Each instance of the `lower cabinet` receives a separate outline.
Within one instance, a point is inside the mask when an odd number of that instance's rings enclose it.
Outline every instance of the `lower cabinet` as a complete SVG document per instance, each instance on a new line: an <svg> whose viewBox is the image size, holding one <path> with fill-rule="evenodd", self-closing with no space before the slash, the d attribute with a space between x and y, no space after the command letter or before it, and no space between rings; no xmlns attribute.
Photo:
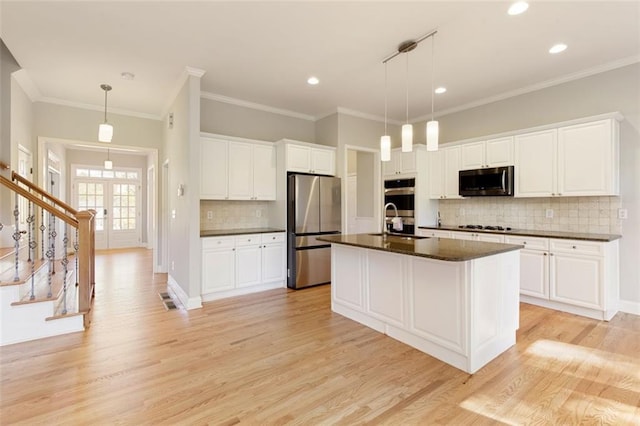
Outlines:
<svg viewBox="0 0 640 426"><path fill-rule="evenodd" d="M255 234L236 236L214 237L202 238L202 288L203 302L273 288L285 287L285 233L270 233L268 234Z"/></svg>
<svg viewBox="0 0 640 426"><path fill-rule="evenodd" d="M507 236L504 242L524 245L525 249L521 250L521 275L520 286L521 300L525 302L602 320L610 320L618 311L619 270L618 265L618 241L606 242L594 242L590 241Z"/></svg>

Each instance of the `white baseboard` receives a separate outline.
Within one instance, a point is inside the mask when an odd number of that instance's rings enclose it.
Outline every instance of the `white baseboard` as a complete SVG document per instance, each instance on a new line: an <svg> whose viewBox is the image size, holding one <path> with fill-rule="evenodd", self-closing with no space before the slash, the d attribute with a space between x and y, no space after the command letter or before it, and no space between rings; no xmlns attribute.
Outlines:
<svg viewBox="0 0 640 426"><path fill-rule="evenodd" d="M171 275L169 273L168 278L168 290L170 290L180 302L187 310L202 308L202 300L200 296L194 297L189 297Z"/></svg>
<svg viewBox="0 0 640 426"><path fill-rule="evenodd" d="M640 315L640 302L639 302L620 300L619 309L623 312L638 315Z"/></svg>
<svg viewBox="0 0 640 426"><path fill-rule="evenodd" d="M286 288L286 284L283 280L278 282L275 282L240 288L212 293L202 295L202 301L207 302L232 297L274 289L279 288Z"/></svg>

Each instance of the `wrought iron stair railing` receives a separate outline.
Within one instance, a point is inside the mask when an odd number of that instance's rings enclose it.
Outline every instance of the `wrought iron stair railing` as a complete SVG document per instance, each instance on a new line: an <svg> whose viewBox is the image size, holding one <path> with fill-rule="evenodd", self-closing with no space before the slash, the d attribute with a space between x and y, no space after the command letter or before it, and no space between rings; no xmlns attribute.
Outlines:
<svg viewBox="0 0 640 426"><path fill-rule="evenodd" d="M15 194L15 206L13 212L13 245L14 261L12 277L0 270L0 285L25 284L30 281L23 301L16 303L27 303L39 299L38 281L44 282L45 299L60 299L58 315L83 314L85 328L90 325L95 282L95 211L78 211L41 188L13 172L10 180L0 174L0 184ZM46 263L46 279L39 279L35 276L41 271ZM56 278L56 262L62 267L61 277ZM19 258L26 249L26 265ZM59 242L57 231L62 226L62 238ZM0 232L10 224L0 222ZM61 244L61 253L56 254L56 247ZM75 285L70 282L75 277ZM23 241L26 237L26 248Z"/></svg>

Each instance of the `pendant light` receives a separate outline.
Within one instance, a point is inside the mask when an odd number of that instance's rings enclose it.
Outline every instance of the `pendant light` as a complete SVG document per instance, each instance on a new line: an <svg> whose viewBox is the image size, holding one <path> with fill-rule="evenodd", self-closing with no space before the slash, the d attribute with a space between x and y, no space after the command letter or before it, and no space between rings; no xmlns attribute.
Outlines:
<svg viewBox="0 0 640 426"><path fill-rule="evenodd" d="M388 134L387 129L387 64L385 61L385 107L384 136L381 137L380 144L380 155L381 161L386 162L390 161L391 157L391 140Z"/></svg>
<svg viewBox="0 0 640 426"><path fill-rule="evenodd" d="M435 94L434 90L435 56L434 49L435 51L435 34L433 34L431 38L432 42L432 58L431 65L432 63L431 82L431 110L432 114L431 121L426 122L426 129L427 151L437 151L438 149L439 125L438 121L435 121L434 116L434 106Z"/></svg>
<svg viewBox="0 0 640 426"><path fill-rule="evenodd" d="M107 158L104 162L104 168L107 170L112 170L113 168L113 163L110 159L110 153L108 148L107 151Z"/></svg>
<svg viewBox="0 0 640 426"><path fill-rule="evenodd" d="M402 152L411 152L413 144L413 126L408 122L409 118L409 77L409 50L406 50L405 55L406 53L406 123L402 127ZM411 51L415 46L410 49Z"/></svg>
<svg viewBox="0 0 640 426"><path fill-rule="evenodd" d="M105 95L105 110L104 123L99 125L98 142L105 142L109 143L112 141L113 133L113 126L107 123L107 93L113 88L107 84L101 84L100 86L103 91L104 89Z"/></svg>

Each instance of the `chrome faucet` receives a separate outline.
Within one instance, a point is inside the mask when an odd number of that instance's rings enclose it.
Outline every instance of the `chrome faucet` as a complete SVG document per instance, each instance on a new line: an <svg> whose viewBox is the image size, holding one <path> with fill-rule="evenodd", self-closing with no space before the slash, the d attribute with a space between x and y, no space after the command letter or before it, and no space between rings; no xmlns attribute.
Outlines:
<svg viewBox="0 0 640 426"><path fill-rule="evenodd" d="M388 207L393 207L393 208L395 212L395 217L398 218L398 211L396 205L393 203L389 202L384 205L382 215L382 232L383 236L387 234L388 234L388 232L386 222L386 211Z"/></svg>

